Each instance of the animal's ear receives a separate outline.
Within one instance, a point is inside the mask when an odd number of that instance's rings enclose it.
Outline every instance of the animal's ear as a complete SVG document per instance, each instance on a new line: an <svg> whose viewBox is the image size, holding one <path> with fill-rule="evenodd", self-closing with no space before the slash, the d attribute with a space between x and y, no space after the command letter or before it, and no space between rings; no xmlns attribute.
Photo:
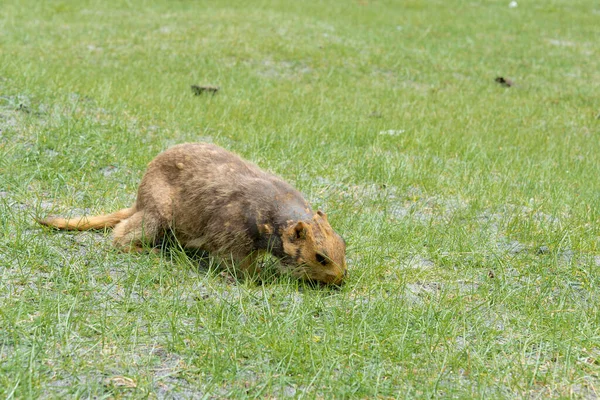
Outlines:
<svg viewBox="0 0 600 400"><path fill-rule="evenodd" d="M320 216L326 221L327 221L327 217L325 213L320 210L319 211L318 209L317 214Z"/></svg>
<svg viewBox="0 0 600 400"><path fill-rule="evenodd" d="M294 230L295 239L305 239L307 235L308 227L308 226L304 221L300 221L295 225Z"/></svg>

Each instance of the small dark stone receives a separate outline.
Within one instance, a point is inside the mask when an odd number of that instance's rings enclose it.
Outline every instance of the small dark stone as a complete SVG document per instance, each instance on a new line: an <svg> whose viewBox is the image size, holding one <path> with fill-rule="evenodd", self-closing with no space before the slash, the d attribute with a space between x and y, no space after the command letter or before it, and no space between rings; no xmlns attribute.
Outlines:
<svg viewBox="0 0 600 400"><path fill-rule="evenodd" d="M536 252L537 255L545 255L550 253L550 251L549 247L544 245L539 247Z"/></svg>
<svg viewBox="0 0 600 400"><path fill-rule="evenodd" d="M26 113L30 113L30 111L29 107L23 104L19 104L17 111L20 111Z"/></svg>
<svg viewBox="0 0 600 400"><path fill-rule="evenodd" d="M514 82L511 80L507 78L501 77L497 77L494 81L505 87L510 87L514 85Z"/></svg>
<svg viewBox="0 0 600 400"><path fill-rule="evenodd" d="M192 93L193 91L194 95L199 96L206 92L213 94L213 95L217 93L220 89L218 86L206 85L191 85Z"/></svg>

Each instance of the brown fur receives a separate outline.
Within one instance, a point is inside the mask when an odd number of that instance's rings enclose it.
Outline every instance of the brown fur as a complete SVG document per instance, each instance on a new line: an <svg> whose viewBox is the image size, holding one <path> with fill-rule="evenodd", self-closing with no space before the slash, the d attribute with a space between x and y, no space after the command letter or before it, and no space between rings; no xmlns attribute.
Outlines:
<svg viewBox="0 0 600 400"><path fill-rule="evenodd" d="M331 227L325 214L320 211L314 212L299 192L282 180L216 145L198 143L178 145L160 154L150 163L139 187L137 198L133 206L107 215L69 219L49 218L38 221L43 224L61 229L85 230L113 227L114 245L125 251L140 251L145 244L155 244L169 230L184 247L203 249L225 260L231 259L244 271L253 271L257 266L257 259L263 252L270 252L281 260L283 268L299 278L335 284L341 283L347 274L345 255L345 242Z"/></svg>

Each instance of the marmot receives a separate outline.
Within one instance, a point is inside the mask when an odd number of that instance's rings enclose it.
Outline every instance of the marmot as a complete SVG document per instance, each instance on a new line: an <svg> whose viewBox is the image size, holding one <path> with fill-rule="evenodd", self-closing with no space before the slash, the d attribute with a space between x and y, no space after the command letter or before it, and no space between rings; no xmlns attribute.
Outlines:
<svg viewBox="0 0 600 400"><path fill-rule="evenodd" d="M257 260L262 253L269 252L280 260L281 268L299 278L339 285L348 274L345 256L346 244L342 237L335 232L322 211L314 212L300 193L280 178L262 170L257 166L216 145L204 143L188 143L175 146L161 153L150 163L138 189L137 198L131 207L107 215L75 217L70 219L48 217L37 222L60 229L77 230L100 229L114 226L113 245L124 251L141 251L144 245L155 245L169 230L184 247L202 249L226 262L231 259L241 271L253 273L257 265Z"/></svg>

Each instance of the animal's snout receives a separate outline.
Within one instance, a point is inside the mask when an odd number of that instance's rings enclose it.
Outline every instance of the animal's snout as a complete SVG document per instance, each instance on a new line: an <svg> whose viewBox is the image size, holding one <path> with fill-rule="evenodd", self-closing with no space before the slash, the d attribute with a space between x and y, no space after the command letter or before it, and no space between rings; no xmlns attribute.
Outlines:
<svg viewBox="0 0 600 400"><path fill-rule="evenodd" d="M346 279L347 273L342 274L344 275L338 277L335 281L331 282L331 285L338 286L336 287L341 287L346 284Z"/></svg>
<svg viewBox="0 0 600 400"><path fill-rule="evenodd" d="M339 273L336 275L335 279L332 283L332 284L337 285L342 285L345 281L348 275L348 271L345 265L339 268Z"/></svg>

